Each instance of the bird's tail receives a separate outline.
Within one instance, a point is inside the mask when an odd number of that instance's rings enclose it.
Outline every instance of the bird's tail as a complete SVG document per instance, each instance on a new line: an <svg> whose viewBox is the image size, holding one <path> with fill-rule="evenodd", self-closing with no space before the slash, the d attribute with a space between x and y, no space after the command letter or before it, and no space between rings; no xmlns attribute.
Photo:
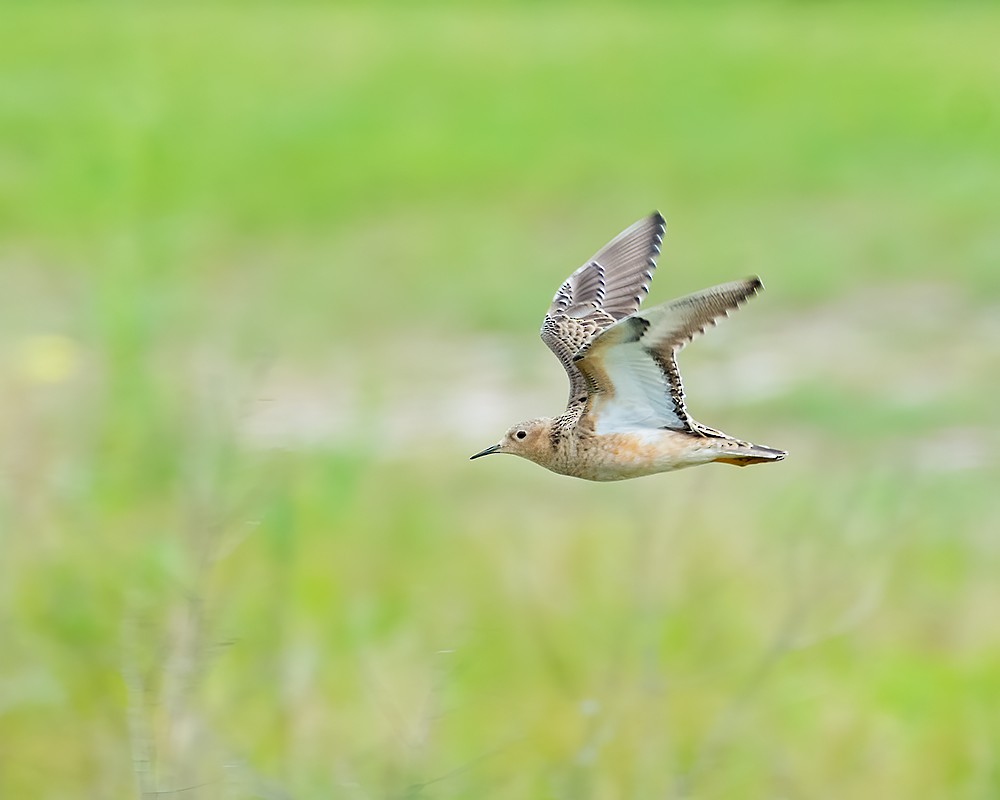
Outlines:
<svg viewBox="0 0 1000 800"><path fill-rule="evenodd" d="M748 444L744 447L722 453L712 460L715 462L729 464L736 466L746 466L751 464L777 462L783 460L788 452L760 445Z"/></svg>

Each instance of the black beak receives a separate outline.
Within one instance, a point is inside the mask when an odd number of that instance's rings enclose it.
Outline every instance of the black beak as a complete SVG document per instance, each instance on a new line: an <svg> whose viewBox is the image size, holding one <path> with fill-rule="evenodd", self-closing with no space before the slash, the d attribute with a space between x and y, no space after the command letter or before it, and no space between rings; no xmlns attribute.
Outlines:
<svg viewBox="0 0 1000 800"><path fill-rule="evenodd" d="M488 455L493 454L499 451L501 447L500 443L493 445L470 457L470 461L471 460L484 456Z"/></svg>

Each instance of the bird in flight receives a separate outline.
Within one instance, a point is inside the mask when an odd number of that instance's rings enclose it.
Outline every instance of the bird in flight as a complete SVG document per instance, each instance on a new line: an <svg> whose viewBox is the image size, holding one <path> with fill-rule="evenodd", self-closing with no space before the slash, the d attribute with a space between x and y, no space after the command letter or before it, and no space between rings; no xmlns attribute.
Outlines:
<svg viewBox="0 0 1000 800"><path fill-rule="evenodd" d="M518 455L557 473L597 481L621 480L714 462L743 466L783 460L787 452L739 440L695 421L687 412L676 355L688 342L763 288L759 278L752 277L720 285L638 312L638 307L648 291L665 227L663 216L655 212L623 231L570 276L556 293L541 326L541 338L563 365L571 383L567 408L559 417L531 419L512 426L499 442L473 455L472 459L497 453Z"/></svg>

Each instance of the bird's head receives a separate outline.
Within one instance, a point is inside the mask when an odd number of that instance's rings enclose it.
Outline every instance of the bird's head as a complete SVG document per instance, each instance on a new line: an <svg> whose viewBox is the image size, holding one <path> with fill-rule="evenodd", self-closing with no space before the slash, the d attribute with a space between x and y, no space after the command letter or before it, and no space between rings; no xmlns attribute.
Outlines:
<svg viewBox="0 0 1000 800"><path fill-rule="evenodd" d="M544 466L551 457L552 449L550 435L553 419L541 418L519 423L511 427L497 444L493 445L470 457L469 460L496 453L503 453L516 455L527 459Z"/></svg>

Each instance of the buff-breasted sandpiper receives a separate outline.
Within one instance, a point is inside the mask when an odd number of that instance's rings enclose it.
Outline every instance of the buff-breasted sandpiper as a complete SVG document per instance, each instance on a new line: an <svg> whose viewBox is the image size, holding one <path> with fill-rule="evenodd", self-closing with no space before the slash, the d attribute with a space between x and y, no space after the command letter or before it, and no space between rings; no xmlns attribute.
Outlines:
<svg viewBox="0 0 1000 800"><path fill-rule="evenodd" d="M500 441L471 457L505 452L526 458L556 473L597 481L620 480L714 462L742 466L783 460L785 451L745 442L696 422L687 412L676 355L690 340L763 288L759 278L753 277L716 286L639 312L638 307L648 291L665 227L663 216L656 212L623 231L576 271L559 288L545 316L540 336L561 362L569 375L570 389L567 411L555 418L535 418L512 426Z"/></svg>

